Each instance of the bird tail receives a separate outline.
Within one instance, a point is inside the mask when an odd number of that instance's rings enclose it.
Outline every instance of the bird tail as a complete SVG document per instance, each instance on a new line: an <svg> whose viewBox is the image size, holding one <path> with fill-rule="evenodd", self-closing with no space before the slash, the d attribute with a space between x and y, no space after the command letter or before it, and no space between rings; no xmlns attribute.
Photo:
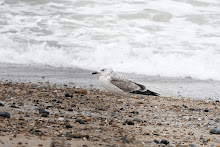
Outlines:
<svg viewBox="0 0 220 147"><path fill-rule="evenodd" d="M137 94L146 95L159 96L159 94L155 92L148 90L144 91L140 91L139 90L130 92L131 93Z"/></svg>

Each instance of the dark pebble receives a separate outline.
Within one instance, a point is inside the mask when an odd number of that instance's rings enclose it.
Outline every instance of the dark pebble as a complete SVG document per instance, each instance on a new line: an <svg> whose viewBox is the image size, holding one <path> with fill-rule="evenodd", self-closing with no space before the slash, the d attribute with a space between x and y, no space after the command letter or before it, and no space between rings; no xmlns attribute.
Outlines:
<svg viewBox="0 0 220 147"><path fill-rule="evenodd" d="M70 125L66 125L67 130L68 129L73 127Z"/></svg>
<svg viewBox="0 0 220 147"><path fill-rule="evenodd" d="M214 120L217 124L218 123L220 122L220 119L218 118Z"/></svg>
<svg viewBox="0 0 220 147"><path fill-rule="evenodd" d="M125 137L124 135L121 139L123 143L128 143L133 142L131 140L127 139L126 135Z"/></svg>
<svg viewBox="0 0 220 147"><path fill-rule="evenodd" d="M53 108L53 106L46 106L46 110L47 109Z"/></svg>
<svg viewBox="0 0 220 147"><path fill-rule="evenodd" d="M57 103L62 103L62 100L57 100L56 104Z"/></svg>
<svg viewBox="0 0 220 147"><path fill-rule="evenodd" d="M10 118L10 114L7 112L0 112L0 116Z"/></svg>
<svg viewBox="0 0 220 147"><path fill-rule="evenodd" d="M40 130L34 130L34 132L38 133L42 131Z"/></svg>
<svg viewBox="0 0 220 147"><path fill-rule="evenodd" d="M49 115L49 112L41 108L37 109L39 110L39 114L45 113Z"/></svg>
<svg viewBox="0 0 220 147"><path fill-rule="evenodd" d="M164 144L166 145L169 144L169 141L165 140L160 140L162 141L159 143Z"/></svg>
<svg viewBox="0 0 220 147"><path fill-rule="evenodd" d="M218 100L214 101L217 103L220 103L220 101Z"/></svg>
<svg viewBox="0 0 220 147"><path fill-rule="evenodd" d="M196 147L196 145L194 144L189 144L189 147Z"/></svg>
<svg viewBox="0 0 220 147"><path fill-rule="evenodd" d="M56 102L57 100L56 99L52 99L52 102Z"/></svg>
<svg viewBox="0 0 220 147"><path fill-rule="evenodd" d="M41 113L41 116L44 117L48 117L49 114L47 113Z"/></svg>
<svg viewBox="0 0 220 147"><path fill-rule="evenodd" d="M65 97L71 97L72 99L73 95L69 94L65 94Z"/></svg>
<svg viewBox="0 0 220 147"><path fill-rule="evenodd" d="M79 122L81 124L85 124L86 121L82 119L76 119L75 122Z"/></svg>
<svg viewBox="0 0 220 147"><path fill-rule="evenodd" d="M203 110L205 111L203 112L209 112L209 109L207 108Z"/></svg>
<svg viewBox="0 0 220 147"><path fill-rule="evenodd" d="M134 118L133 121L142 122L143 122L145 121L139 118Z"/></svg>
<svg viewBox="0 0 220 147"><path fill-rule="evenodd" d="M66 111L72 111L74 110L70 108Z"/></svg>
<svg viewBox="0 0 220 147"><path fill-rule="evenodd" d="M31 117L29 116L31 115L27 114L23 117Z"/></svg>
<svg viewBox="0 0 220 147"><path fill-rule="evenodd" d="M137 111L133 111L129 113L138 114L140 113Z"/></svg>
<svg viewBox="0 0 220 147"><path fill-rule="evenodd" d="M210 129L210 134L220 134L220 130L214 129Z"/></svg>
<svg viewBox="0 0 220 147"><path fill-rule="evenodd" d="M157 140L155 140L153 141L157 144L161 143Z"/></svg>
<svg viewBox="0 0 220 147"><path fill-rule="evenodd" d="M196 111L196 109L191 107L192 108L187 109L191 111Z"/></svg>
<svg viewBox="0 0 220 147"><path fill-rule="evenodd" d="M130 125L134 125L134 121L132 120L127 119L123 124L123 125L127 125L125 124Z"/></svg>
<svg viewBox="0 0 220 147"><path fill-rule="evenodd" d="M4 106L5 105L0 102L0 107Z"/></svg>

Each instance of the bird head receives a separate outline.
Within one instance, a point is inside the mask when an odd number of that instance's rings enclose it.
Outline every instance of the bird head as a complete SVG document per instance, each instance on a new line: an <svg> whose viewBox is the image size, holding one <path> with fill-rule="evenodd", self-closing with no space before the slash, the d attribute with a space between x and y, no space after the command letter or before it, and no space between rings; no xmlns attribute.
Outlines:
<svg viewBox="0 0 220 147"><path fill-rule="evenodd" d="M112 72L113 74L113 70L110 68L105 68L101 69L101 70L97 72L98 71L91 73L94 74L99 74L103 76L104 74L106 76L111 74Z"/></svg>

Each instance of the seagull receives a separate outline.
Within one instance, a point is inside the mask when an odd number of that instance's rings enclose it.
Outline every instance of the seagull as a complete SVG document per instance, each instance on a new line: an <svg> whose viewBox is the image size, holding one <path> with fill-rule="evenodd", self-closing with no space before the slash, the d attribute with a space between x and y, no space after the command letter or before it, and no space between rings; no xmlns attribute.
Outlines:
<svg viewBox="0 0 220 147"><path fill-rule="evenodd" d="M155 92L148 90L145 86L135 82L131 80L120 74L115 73L111 68L103 68L98 72L94 72L91 74L100 74L99 81L102 86L108 91L118 96L126 96L129 106L130 106L129 100L128 97L131 94L149 95L154 96L159 96L159 94ZM113 111L118 99L118 97L116 97L116 100L113 106Z"/></svg>

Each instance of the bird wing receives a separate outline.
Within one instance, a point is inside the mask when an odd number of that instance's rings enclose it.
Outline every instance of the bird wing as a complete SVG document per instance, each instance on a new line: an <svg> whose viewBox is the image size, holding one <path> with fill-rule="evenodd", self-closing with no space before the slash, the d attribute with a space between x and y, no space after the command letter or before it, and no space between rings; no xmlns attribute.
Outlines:
<svg viewBox="0 0 220 147"><path fill-rule="evenodd" d="M142 85L134 82L132 80L128 79L122 75L118 74L113 74L111 77L110 81L111 83L112 84L122 90L126 92L131 92L139 90L140 91L144 91L146 89L145 86Z"/></svg>

